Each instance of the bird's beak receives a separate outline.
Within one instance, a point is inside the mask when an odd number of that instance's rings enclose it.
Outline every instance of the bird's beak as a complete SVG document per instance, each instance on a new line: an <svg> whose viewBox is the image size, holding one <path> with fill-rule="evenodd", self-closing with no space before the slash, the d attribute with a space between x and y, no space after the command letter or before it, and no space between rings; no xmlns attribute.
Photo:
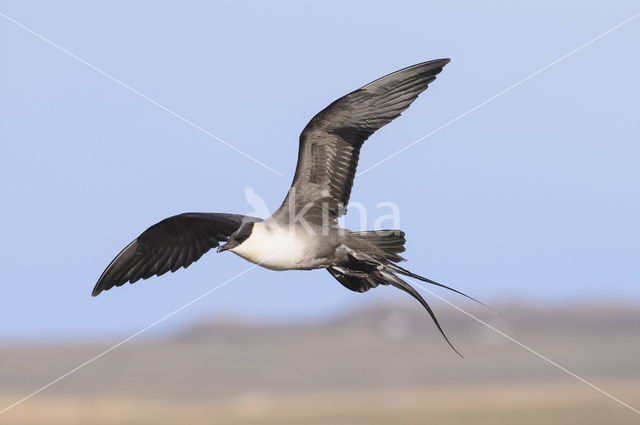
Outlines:
<svg viewBox="0 0 640 425"><path fill-rule="evenodd" d="M217 252L219 253L233 248L238 245L234 242L236 241L230 241L223 245L217 248Z"/></svg>

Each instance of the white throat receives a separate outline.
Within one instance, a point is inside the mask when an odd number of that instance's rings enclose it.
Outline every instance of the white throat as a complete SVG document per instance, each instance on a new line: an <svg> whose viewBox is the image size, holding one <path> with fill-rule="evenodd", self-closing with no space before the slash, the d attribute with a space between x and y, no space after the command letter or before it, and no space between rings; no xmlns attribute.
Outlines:
<svg viewBox="0 0 640 425"><path fill-rule="evenodd" d="M304 240L288 229L272 226L268 226L261 222L253 224L251 235L239 245L229 250L247 260L266 268L274 270L285 270L298 268L302 264L308 259L309 250L305 245Z"/></svg>

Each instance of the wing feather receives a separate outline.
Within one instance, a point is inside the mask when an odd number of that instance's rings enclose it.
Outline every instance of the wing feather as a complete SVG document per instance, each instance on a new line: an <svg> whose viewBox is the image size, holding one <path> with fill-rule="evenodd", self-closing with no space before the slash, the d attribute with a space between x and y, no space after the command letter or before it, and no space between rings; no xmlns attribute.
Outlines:
<svg viewBox="0 0 640 425"><path fill-rule="evenodd" d="M123 249L108 266L99 279L93 290L92 295L96 295L115 286L120 286L127 282L133 283L141 279L146 279L155 275L160 276L169 271L174 272L182 267L186 268L212 248L217 247L221 241L227 240L230 235L237 230L245 219L259 220L255 218L234 214L196 213L184 213L163 220L149 228Z"/></svg>
<svg viewBox="0 0 640 425"><path fill-rule="evenodd" d="M273 217L288 223L290 211L297 213L306 209L304 216L309 222L324 224L326 215L331 220L335 220L345 212L345 207L349 200L362 144L376 131L396 118L424 91L448 63L450 59L442 59L422 63L400 70L379 79L335 101L311 119L300 135L297 167L291 187L282 205Z"/></svg>

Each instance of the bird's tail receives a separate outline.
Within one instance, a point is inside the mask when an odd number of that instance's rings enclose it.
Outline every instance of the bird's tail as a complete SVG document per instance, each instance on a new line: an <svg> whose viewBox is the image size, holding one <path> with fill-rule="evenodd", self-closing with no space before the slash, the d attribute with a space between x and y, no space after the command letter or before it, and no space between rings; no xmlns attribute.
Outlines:
<svg viewBox="0 0 640 425"><path fill-rule="evenodd" d="M398 254L405 251L404 245L406 241L404 232L400 230L379 230L375 231L370 231L352 232L350 236L360 239L373 246L384 253L383 258L389 261L396 262L405 261L405 259ZM374 255L376 253L370 253Z"/></svg>
<svg viewBox="0 0 640 425"><path fill-rule="evenodd" d="M427 311L436 326L448 344L456 353L462 357L459 351L455 348L446 335L432 309L423 297L409 284L396 275L388 268L384 266L380 268L374 267L370 264L360 264L360 268L352 261L352 268L332 266L327 269L335 279L339 281L344 286L356 292L364 292L379 285L389 285L397 288L407 293L419 302Z"/></svg>
<svg viewBox="0 0 640 425"><path fill-rule="evenodd" d="M363 240L376 248L368 252L364 247L356 246L351 247L347 241L347 248L353 250L353 257L365 260L370 260L380 262L380 266L392 272L423 281L430 284L450 290L484 306L490 309L492 308L476 299L460 291L435 281L413 273L405 269L394 263L406 260L398 254L405 251L404 245L406 241L404 232L400 230L382 230L378 231L372 231L352 232L351 235Z"/></svg>
<svg viewBox="0 0 640 425"><path fill-rule="evenodd" d="M413 273L393 263L405 260L398 254L404 251L405 233L399 230L383 231L352 232L343 244L348 253L346 261L342 264L332 266L327 269L335 279L350 290L358 292L365 292L380 285L388 285L393 286L407 293L420 302L427 311L444 338L454 351L460 354L451 343L444 332L430 306L418 292L408 283L401 279L398 275L405 276L447 289L466 297L487 307L485 304L462 292L443 284Z"/></svg>

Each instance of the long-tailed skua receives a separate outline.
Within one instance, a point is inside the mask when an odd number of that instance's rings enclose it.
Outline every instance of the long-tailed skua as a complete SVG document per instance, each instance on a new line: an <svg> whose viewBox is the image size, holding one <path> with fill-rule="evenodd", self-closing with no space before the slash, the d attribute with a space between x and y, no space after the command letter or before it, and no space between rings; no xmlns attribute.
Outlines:
<svg viewBox="0 0 640 425"><path fill-rule="evenodd" d="M349 231L338 226L338 218L345 213L354 180L360 150L364 142L376 131L398 117L439 74L450 59L438 59L404 68L372 82L335 101L311 119L300 135L297 165L291 187L280 208L266 220L236 214L216 213L186 213L167 218L150 227L123 249L108 266L93 289L93 296L116 286L187 267L212 248L218 247L217 252L229 251L264 268L279 271L325 269L346 288L358 292L365 292L380 285L390 285L408 293L422 304L447 342L452 346L429 305L419 293L398 275L407 276L466 295L454 289L413 273L396 264L405 260L399 254L404 251L405 233L400 230L370 231Z"/></svg>

